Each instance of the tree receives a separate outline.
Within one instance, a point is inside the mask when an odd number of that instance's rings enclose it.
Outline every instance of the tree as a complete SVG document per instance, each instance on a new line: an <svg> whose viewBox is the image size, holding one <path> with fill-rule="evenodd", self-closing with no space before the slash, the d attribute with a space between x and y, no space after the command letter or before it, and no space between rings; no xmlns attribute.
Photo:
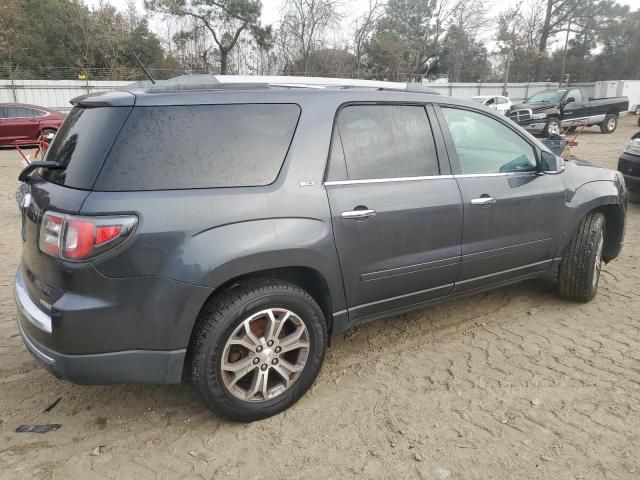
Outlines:
<svg viewBox="0 0 640 480"><path fill-rule="evenodd" d="M370 41L366 43L364 48L366 53L367 65L370 75L377 79L395 81L402 81L407 79L407 72L409 68L407 61L407 50L405 42L393 29L389 28L389 23L383 18L378 24L376 29Z"/></svg>
<svg viewBox="0 0 640 480"><path fill-rule="evenodd" d="M542 73L543 60L546 56L548 43L551 38L564 30L567 23L572 20L577 8L582 0L543 0L545 6L544 15L540 32L538 44L538 49L539 57L536 63L535 74L536 80L542 80Z"/></svg>
<svg viewBox="0 0 640 480"><path fill-rule="evenodd" d="M484 78L489 70L486 47L477 39L487 26L486 11L481 0L457 0L452 6L446 16L449 21L446 35L442 47L440 67L447 71L449 80L453 82L466 81L475 81L480 78ZM440 54L440 47L435 51Z"/></svg>
<svg viewBox="0 0 640 480"><path fill-rule="evenodd" d="M338 25L339 18L337 10L339 4L337 0L288 0L286 5L280 27L281 33L281 39L288 39L292 41L298 57L297 59L301 69L299 73L308 74L310 56L315 49L320 48L326 28Z"/></svg>
<svg viewBox="0 0 640 480"><path fill-rule="evenodd" d="M369 0L367 11L358 18L354 23L353 47L354 53L354 58L356 77L359 78L363 52L365 43L370 37L375 28L376 24L383 14L385 5L382 0Z"/></svg>
<svg viewBox="0 0 640 480"><path fill-rule="evenodd" d="M229 54L236 45L242 33L248 31L252 34L258 43L263 44L267 43L271 33L270 27L263 27L259 20L262 6L260 0L145 0L145 6L152 11L182 17L190 17L196 19L211 35L218 49L220 57L220 73L226 75L227 71Z"/></svg>
<svg viewBox="0 0 640 480"><path fill-rule="evenodd" d="M422 76L428 69L428 60L437 54L433 51L428 54L432 41L432 26L433 16L437 0L390 0L386 8L385 17L378 23L382 24L382 29L387 32L393 32L393 36L403 44L405 61L408 68L408 73L412 78L418 75Z"/></svg>

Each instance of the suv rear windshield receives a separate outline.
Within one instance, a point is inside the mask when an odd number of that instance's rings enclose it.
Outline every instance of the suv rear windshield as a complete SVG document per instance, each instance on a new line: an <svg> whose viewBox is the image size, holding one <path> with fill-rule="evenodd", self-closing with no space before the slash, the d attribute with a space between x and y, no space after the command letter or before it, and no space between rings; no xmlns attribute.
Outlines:
<svg viewBox="0 0 640 480"><path fill-rule="evenodd" d="M52 182L80 189L90 189L94 184L96 177L111 146L127 115L130 111L131 107L107 107L87 109L75 107L68 115L47 152L45 160L54 161L61 164L66 168L55 170L41 170L42 177Z"/></svg>
<svg viewBox="0 0 640 480"><path fill-rule="evenodd" d="M269 185L276 179L291 143L300 113L300 108L293 104L233 104L219 105L135 107L125 124L104 165L95 186L97 191L126 191L251 186Z"/></svg>

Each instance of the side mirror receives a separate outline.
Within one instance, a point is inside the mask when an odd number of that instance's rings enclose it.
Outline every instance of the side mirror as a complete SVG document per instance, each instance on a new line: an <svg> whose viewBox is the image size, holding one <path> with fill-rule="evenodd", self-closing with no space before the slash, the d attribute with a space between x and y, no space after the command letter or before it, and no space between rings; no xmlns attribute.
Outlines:
<svg viewBox="0 0 640 480"><path fill-rule="evenodd" d="M541 165L542 173L547 174L557 174L562 173L565 169L565 163L563 158L561 157L545 151L542 151L541 156Z"/></svg>
<svg viewBox="0 0 640 480"><path fill-rule="evenodd" d="M574 101L576 101L574 97L570 97L566 99L565 104L574 103L576 102Z"/></svg>

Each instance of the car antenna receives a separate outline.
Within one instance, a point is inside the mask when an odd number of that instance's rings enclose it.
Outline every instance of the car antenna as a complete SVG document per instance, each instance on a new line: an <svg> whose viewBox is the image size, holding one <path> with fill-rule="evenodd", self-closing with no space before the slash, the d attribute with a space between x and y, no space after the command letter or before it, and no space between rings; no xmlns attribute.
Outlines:
<svg viewBox="0 0 640 480"><path fill-rule="evenodd" d="M143 71L152 83L152 84L156 84L155 80L153 78L143 64L137 55L138 54L133 54L137 62Z"/></svg>

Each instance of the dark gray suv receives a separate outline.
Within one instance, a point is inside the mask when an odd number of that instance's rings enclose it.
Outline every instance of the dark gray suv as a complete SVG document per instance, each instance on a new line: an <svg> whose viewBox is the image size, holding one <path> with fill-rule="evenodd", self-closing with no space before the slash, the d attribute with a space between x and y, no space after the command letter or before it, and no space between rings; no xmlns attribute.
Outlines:
<svg viewBox="0 0 640 480"><path fill-rule="evenodd" d="M619 255L624 236L626 203L623 177L613 171L559 158L510 120L480 105L428 93L345 88L296 88L268 85L205 85L178 79L142 90L113 92L80 97L54 140L43 164L27 167L17 196L22 213L23 256L15 281L19 328L28 350L56 376L85 384L128 382L176 383L188 378L207 405L228 418L249 421L276 414L296 402L315 381L331 336L361 323L543 275L555 275L562 297L586 302L596 294L601 265Z"/></svg>

